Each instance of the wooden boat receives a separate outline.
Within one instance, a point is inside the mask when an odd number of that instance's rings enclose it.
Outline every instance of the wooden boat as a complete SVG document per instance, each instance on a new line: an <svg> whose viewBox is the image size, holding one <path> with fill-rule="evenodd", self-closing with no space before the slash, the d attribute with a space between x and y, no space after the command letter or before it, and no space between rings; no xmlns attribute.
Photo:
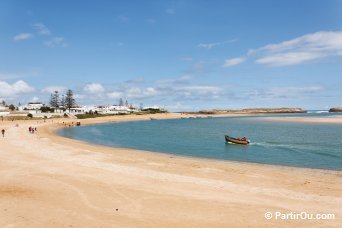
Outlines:
<svg viewBox="0 0 342 228"><path fill-rule="evenodd" d="M246 139L244 140L238 138L234 138L227 135L225 135L225 137L226 143L230 143L228 142L232 143L246 145L250 143L250 141Z"/></svg>

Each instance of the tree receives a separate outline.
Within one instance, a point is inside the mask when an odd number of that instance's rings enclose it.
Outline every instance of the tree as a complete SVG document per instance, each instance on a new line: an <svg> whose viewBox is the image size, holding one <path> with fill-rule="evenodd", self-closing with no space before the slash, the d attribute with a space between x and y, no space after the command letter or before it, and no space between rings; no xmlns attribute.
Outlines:
<svg viewBox="0 0 342 228"><path fill-rule="evenodd" d="M64 109L65 107L65 95L62 95L62 96L60 103L60 107L61 105Z"/></svg>
<svg viewBox="0 0 342 228"><path fill-rule="evenodd" d="M5 100L2 100L1 104L3 105L1 106L6 106L6 104Z"/></svg>
<svg viewBox="0 0 342 228"><path fill-rule="evenodd" d="M10 110L13 111L15 110L15 106L12 104L10 104L9 107Z"/></svg>
<svg viewBox="0 0 342 228"><path fill-rule="evenodd" d="M56 110L59 106L59 93L58 91L54 91L53 95L52 93L50 97L50 102L49 102L51 107L54 107Z"/></svg>
<svg viewBox="0 0 342 228"><path fill-rule="evenodd" d="M46 106L43 106L40 108L41 112L45 113L48 112L54 112L54 109Z"/></svg>
<svg viewBox="0 0 342 228"><path fill-rule="evenodd" d="M119 106L123 106L124 104L123 99L121 97L119 101Z"/></svg>
<svg viewBox="0 0 342 228"><path fill-rule="evenodd" d="M66 94L65 97L65 107L70 110L71 108L75 107L76 103L76 102L73 96L73 91L69 89Z"/></svg>

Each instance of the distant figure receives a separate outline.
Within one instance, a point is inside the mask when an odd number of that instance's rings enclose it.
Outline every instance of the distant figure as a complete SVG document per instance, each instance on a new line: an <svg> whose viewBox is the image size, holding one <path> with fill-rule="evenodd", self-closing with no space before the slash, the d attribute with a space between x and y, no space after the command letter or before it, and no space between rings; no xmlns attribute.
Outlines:
<svg viewBox="0 0 342 228"><path fill-rule="evenodd" d="M31 133L32 127L30 125L29 130L30 134Z"/></svg>
<svg viewBox="0 0 342 228"><path fill-rule="evenodd" d="M2 129L1 131L2 133L3 138L5 134L5 129Z"/></svg>

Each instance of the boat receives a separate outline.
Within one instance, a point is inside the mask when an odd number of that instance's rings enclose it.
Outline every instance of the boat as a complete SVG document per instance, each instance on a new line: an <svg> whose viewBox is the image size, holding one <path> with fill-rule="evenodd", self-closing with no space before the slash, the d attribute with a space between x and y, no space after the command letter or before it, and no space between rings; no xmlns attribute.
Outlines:
<svg viewBox="0 0 342 228"><path fill-rule="evenodd" d="M231 143L238 144L247 145L251 142L245 138L246 139L234 138L227 135L225 135L226 144L227 143Z"/></svg>

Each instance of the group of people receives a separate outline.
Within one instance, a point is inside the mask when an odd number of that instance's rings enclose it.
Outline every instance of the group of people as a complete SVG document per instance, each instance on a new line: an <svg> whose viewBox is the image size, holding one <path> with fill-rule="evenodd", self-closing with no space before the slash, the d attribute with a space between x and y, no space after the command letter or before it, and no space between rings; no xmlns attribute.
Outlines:
<svg viewBox="0 0 342 228"><path fill-rule="evenodd" d="M31 127L30 125L29 130L30 133L34 133L38 130L37 129L36 127ZM3 138L5 135L5 129L2 129L1 132Z"/></svg>
<svg viewBox="0 0 342 228"><path fill-rule="evenodd" d="M28 132L33 133L37 131L37 128L35 127L31 127L30 125L29 130L30 131Z"/></svg>
<svg viewBox="0 0 342 228"><path fill-rule="evenodd" d="M247 141L247 137L245 136L241 138L237 138L241 141Z"/></svg>

